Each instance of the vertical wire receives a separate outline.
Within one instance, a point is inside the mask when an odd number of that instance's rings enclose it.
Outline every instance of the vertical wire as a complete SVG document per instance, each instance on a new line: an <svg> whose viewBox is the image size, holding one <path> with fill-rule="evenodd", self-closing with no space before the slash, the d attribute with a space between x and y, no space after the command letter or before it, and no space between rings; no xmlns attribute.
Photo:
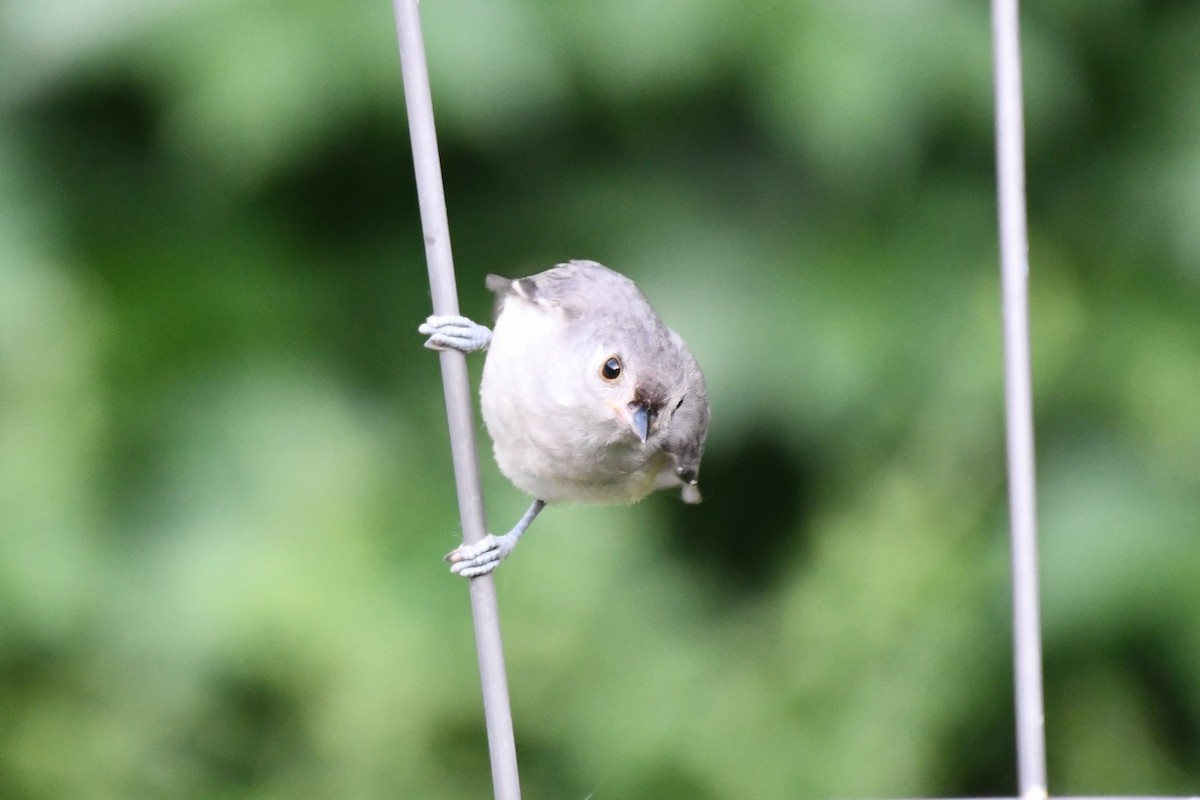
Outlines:
<svg viewBox="0 0 1200 800"><path fill-rule="evenodd" d="M1014 627L1014 675L1016 698L1018 770L1021 797L1025 800L1047 797L1041 640L1038 581L1034 446L1028 311L1028 240L1026 222L1024 143L1018 11L1018 0L992 0L992 25L996 104L997 161L1002 287L1008 481L1011 535Z"/></svg>
<svg viewBox="0 0 1200 800"><path fill-rule="evenodd" d="M410 136L434 314L457 315L458 301L426 59L416 0L393 0ZM491 574L470 579L469 585L495 800L520 800L520 791L515 745L494 582ZM464 542L471 545L482 539L486 533L471 395L465 357L461 352L447 350L439 352L457 492Z"/></svg>

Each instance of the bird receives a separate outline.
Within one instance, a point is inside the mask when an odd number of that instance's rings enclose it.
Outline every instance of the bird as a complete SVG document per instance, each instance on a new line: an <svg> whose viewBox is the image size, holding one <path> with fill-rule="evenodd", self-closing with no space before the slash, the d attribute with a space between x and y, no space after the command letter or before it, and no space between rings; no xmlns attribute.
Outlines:
<svg viewBox="0 0 1200 800"><path fill-rule="evenodd" d="M571 503L625 504L637 502L656 490L679 488L683 502L700 503L699 469L711 417L705 376L681 336L666 326L631 279L595 261L572 260L518 280L488 274L485 283L495 296L494 330L459 315L431 315L417 330L428 338L424 345L433 350L453 349L465 353L487 350L480 386L481 411L499 469L513 485L534 499L518 523L504 535L489 534L476 544L460 546L445 556L454 573L470 578L490 573L512 552L523 533L548 504Z"/></svg>

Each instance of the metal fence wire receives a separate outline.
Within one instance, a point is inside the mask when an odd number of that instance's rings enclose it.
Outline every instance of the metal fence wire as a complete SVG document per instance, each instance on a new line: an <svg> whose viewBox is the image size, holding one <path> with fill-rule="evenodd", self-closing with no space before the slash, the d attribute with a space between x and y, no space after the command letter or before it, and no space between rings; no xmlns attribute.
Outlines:
<svg viewBox="0 0 1200 800"><path fill-rule="evenodd" d="M1012 568L1014 667L1019 800L1043 800L1048 798L1039 603L1033 422L1028 309L1028 242L1026 220L1023 109L1018 0L991 0L991 19L995 90L996 138L1005 382L1006 434ZM457 314L457 297L423 41L416 0L393 0L432 294L435 314ZM471 579L470 584L495 799L519 800L520 794L514 739L492 576ZM441 362L464 538L469 544L485 534L469 385L463 354L443 350ZM1119 798L1081 797L1076 800L1115 800ZM1163 800L1167 798L1129 798L1124 800Z"/></svg>

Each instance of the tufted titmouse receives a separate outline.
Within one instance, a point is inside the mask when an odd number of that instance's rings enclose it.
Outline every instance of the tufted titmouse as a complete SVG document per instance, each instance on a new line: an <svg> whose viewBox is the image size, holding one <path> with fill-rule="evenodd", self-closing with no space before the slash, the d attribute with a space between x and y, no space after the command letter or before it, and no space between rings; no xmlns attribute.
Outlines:
<svg viewBox="0 0 1200 800"><path fill-rule="evenodd" d="M431 349L456 349L466 353L488 348L481 384L481 408L500 470L514 485L536 498L524 516L506 535L489 535L474 546L463 545L446 556L454 572L470 578L491 572L514 548L521 535L546 504L562 502L632 503L659 489L680 487L684 502L699 503L698 472L709 421L709 405L704 377L682 338L664 325L633 281L594 261L572 261L516 281L489 274L485 285L497 295L495 332L460 316L431 316L419 328Z"/></svg>

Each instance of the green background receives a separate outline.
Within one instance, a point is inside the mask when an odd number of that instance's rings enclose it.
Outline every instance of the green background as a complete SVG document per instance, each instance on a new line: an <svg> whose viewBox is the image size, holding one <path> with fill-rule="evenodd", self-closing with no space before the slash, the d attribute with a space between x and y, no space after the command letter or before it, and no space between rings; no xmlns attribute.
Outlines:
<svg viewBox="0 0 1200 800"><path fill-rule="evenodd" d="M967 0L713 3L700 0L424 0L424 16L463 311L484 320L490 307L484 274L526 275L568 258L595 258L634 277L669 324L685 336L707 373L714 413L698 508L663 493L633 507L554 507L545 512L497 578L525 796L532 798L855 798L1015 793L1010 632L988 7ZM490 785L466 585L439 560L459 537L438 366L414 330L430 309L390 5L258 0L9 0L0 6L0 798L486 798ZM1200 775L1200 4L1052 0L1028 4L1023 17L1049 770L1053 793L1196 793ZM528 501L498 474L481 435L488 522L506 530Z"/></svg>

